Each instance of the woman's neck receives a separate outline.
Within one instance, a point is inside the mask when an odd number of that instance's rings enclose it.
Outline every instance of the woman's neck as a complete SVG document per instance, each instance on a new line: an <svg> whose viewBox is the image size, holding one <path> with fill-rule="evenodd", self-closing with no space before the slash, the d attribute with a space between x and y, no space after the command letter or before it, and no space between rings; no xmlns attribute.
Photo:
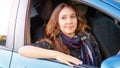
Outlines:
<svg viewBox="0 0 120 68"><path fill-rule="evenodd" d="M67 34L64 34L70 38L73 38L75 35L75 33L71 33Z"/></svg>

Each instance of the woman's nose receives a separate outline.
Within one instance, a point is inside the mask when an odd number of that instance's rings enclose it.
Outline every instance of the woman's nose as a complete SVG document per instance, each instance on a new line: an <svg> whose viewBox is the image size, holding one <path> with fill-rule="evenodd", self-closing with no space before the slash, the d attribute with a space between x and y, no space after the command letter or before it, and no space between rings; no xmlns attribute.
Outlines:
<svg viewBox="0 0 120 68"><path fill-rule="evenodd" d="M67 20L67 23L72 23L72 21L69 17Z"/></svg>

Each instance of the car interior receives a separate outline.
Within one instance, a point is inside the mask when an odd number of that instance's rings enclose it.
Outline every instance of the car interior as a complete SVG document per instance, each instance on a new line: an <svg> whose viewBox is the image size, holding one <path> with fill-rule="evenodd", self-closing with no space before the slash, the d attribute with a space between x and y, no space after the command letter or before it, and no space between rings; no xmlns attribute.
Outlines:
<svg viewBox="0 0 120 68"><path fill-rule="evenodd" d="M107 15L99 10L96 9L92 7L82 4L78 2L73 2L74 0L73 1L67 0L33 0L32 2L30 23L30 31L31 43L34 43L42 38L44 38L44 34L45 26L47 23L49 19L52 12L57 5L63 2L68 3L72 3L80 7L78 7L83 14L84 18L87 22L87 23L91 28L91 33L93 34L99 45L100 50L102 55L102 58L103 60L108 57L113 55L117 54L120 49L120 29L119 22L117 25L115 22L116 20Z"/></svg>

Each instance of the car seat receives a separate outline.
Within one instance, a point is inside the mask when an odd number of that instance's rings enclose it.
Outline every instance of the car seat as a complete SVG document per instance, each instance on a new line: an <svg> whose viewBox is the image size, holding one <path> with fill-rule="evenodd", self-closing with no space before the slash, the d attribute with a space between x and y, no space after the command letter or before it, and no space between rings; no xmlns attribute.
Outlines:
<svg viewBox="0 0 120 68"><path fill-rule="evenodd" d="M45 1L42 0L41 2L37 2L35 6L34 6L38 14L39 15L37 15L33 18L31 20L32 24L31 25L35 27L31 27L31 38L32 42L31 40L32 43L36 42L39 38L43 38L44 36L44 31L46 23L48 20L52 11L52 4L51 0L43 0ZM36 22L36 23L35 24L35 22Z"/></svg>
<svg viewBox="0 0 120 68"><path fill-rule="evenodd" d="M113 20L107 16L106 16L100 12L98 11L95 12L97 13L92 13L90 14L95 14L94 17L90 18L89 21L90 26L91 24L92 31L96 38L100 46L100 49L102 53L102 57L103 59L113 55L117 54L117 53L120 48L120 28L118 27L117 26L114 22L114 20Z"/></svg>

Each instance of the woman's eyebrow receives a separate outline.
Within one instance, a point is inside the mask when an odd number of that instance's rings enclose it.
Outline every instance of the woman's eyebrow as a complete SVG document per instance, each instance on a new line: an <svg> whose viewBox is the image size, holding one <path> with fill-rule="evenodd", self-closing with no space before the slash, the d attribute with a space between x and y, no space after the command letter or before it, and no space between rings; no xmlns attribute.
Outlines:
<svg viewBox="0 0 120 68"><path fill-rule="evenodd" d="M74 13L70 13L70 15L77 15ZM67 14L62 14L64 15L60 15L63 16L67 16Z"/></svg>
<svg viewBox="0 0 120 68"><path fill-rule="evenodd" d="M77 15L74 13L70 14L73 15Z"/></svg>

